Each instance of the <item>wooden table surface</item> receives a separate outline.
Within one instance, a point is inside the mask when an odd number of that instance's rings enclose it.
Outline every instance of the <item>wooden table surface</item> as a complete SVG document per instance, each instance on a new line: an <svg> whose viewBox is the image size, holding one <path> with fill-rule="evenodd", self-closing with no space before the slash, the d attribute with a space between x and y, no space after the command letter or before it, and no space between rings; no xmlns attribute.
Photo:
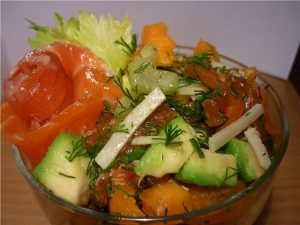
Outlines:
<svg viewBox="0 0 300 225"><path fill-rule="evenodd" d="M277 79L272 77L266 76L266 80L276 89L287 108L289 116L291 128L291 134L287 152L280 166L276 176L273 189L270 197L263 211L254 225L296 225L300 224L300 145L300 99L290 82ZM2 214L1 221L3 225L49 225L49 224L39 208L27 184L21 174L18 170L11 154L10 146L2 139L1 146L1 192L2 196L1 203L1 210Z"/></svg>

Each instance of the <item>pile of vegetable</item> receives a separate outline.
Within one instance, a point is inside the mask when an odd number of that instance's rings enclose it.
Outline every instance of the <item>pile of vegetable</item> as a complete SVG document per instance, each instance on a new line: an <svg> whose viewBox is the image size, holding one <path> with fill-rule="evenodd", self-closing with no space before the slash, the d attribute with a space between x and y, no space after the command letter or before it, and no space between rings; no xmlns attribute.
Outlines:
<svg viewBox="0 0 300 225"><path fill-rule="evenodd" d="M30 22L36 33L35 39L29 39L29 43L34 49L23 58L11 71L4 83L5 102L1 106L2 119L1 128L5 137L9 142L18 146L29 159L34 167L33 176L56 195L73 203L108 213L129 216L159 216L179 214L212 205L241 191L251 182L259 178L270 165L273 148L272 141L276 134L269 119L266 95L255 82L257 72L255 68L231 68L221 64L219 55L214 46L204 40L199 40L192 55L185 55L175 50L177 44L168 34L168 27L163 22L145 26L142 32L139 48L137 35L132 33L130 17L125 16L121 22L110 16L102 16L98 19L90 13L81 12L78 19L65 20L56 13L57 27L47 27Z"/></svg>

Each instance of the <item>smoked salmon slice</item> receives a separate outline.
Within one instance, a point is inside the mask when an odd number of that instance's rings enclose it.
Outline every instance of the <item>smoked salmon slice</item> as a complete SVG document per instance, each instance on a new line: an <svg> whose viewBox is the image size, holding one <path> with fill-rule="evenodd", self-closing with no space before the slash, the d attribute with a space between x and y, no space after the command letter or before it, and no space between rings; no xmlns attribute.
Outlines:
<svg viewBox="0 0 300 225"><path fill-rule="evenodd" d="M100 114L104 107L103 100L107 101L113 105L116 105L118 99L124 95L115 82L111 79L113 75L108 71L105 62L101 59L97 57L88 49L84 47L59 42L48 46L46 48L34 50L26 55L16 66L8 76L4 83L4 92L7 100L1 105L1 128L2 132L9 142L18 146L30 160L34 166L38 164L47 151L47 148L58 134L63 131L70 132L84 136L88 136L96 132L96 124L99 119Z"/></svg>

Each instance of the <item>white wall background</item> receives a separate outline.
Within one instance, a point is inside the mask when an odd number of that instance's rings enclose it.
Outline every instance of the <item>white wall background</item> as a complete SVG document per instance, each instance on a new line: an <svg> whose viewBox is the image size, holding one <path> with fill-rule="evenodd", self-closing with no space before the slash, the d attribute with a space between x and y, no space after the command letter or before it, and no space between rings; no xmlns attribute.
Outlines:
<svg viewBox="0 0 300 225"><path fill-rule="evenodd" d="M73 16L77 17L79 10L85 10L97 15L109 13L120 19L125 13L129 14L133 22L133 30L136 34L141 32L143 25L162 21L169 25L169 32L178 44L194 46L199 39L203 38L213 43L221 53L236 59L250 66L257 66L260 70L287 80L300 40L300 2L174 2L128 2L124 1L118 2L40 2L1 2L1 81L7 75L12 66L17 63L30 48L27 43L27 37L33 37L34 32L28 29L29 25L25 18L29 19L43 25L55 25L53 13L58 12L66 18Z"/></svg>

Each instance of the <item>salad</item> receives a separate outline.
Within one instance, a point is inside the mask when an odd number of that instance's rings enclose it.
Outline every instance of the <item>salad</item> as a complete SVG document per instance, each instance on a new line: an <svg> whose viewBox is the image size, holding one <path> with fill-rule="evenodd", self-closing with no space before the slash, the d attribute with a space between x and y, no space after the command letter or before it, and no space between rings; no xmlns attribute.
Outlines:
<svg viewBox="0 0 300 225"><path fill-rule="evenodd" d="M79 17L66 20L56 12L57 27L42 26L29 21L36 34L35 38L28 40L33 50L25 55L12 70L4 82L5 99L1 106L1 129L6 139L20 149L32 163L32 175L54 194L74 204L110 214L138 217L150 217L180 214L213 205L245 189L247 185L259 178L270 165L278 132L271 123L267 108L268 100L264 92L255 81L257 73L256 68L231 68L220 63L220 54L213 45L202 39L195 45L192 55L185 55L176 49L176 42L169 36L167 24L157 23L144 26L140 42L137 35L131 32L131 19L127 15L120 21L111 16L102 16L98 19L88 12L80 12Z"/></svg>

